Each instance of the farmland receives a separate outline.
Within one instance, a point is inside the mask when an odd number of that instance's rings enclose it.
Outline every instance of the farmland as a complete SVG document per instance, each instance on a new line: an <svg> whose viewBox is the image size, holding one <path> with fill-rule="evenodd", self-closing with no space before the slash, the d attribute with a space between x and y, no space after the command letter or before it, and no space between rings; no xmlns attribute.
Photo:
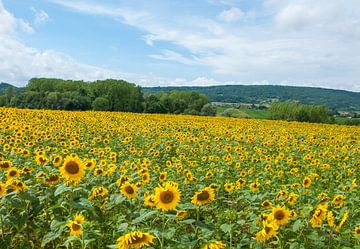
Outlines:
<svg viewBox="0 0 360 249"><path fill-rule="evenodd" d="M0 108L0 219L1 225L0 248L184 248L218 249L232 248L360 248L360 192L359 188L360 144L360 127L220 117L85 111L81 112Z"/></svg>

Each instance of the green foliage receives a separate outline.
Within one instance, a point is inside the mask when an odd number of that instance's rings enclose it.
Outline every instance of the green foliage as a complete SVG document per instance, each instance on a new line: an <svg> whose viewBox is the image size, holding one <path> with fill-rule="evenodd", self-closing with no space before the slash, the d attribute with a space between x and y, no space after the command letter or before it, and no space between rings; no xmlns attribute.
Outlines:
<svg viewBox="0 0 360 249"><path fill-rule="evenodd" d="M103 97L98 97L92 102L92 106L93 110L98 111L106 111L110 110L110 103L108 99Z"/></svg>
<svg viewBox="0 0 360 249"><path fill-rule="evenodd" d="M206 95L197 92L191 91L173 91L169 93L164 92L160 92L155 94L148 94L145 98L144 107L145 105L145 112L150 113L171 113L178 114L182 113L186 114L199 115L201 112L203 107L208 103L208 99Z"/></svg>
<svg viewBox="0 0 360 249"><path fill-rule="evenodd" d="M88 110L92 109L97 110L121 111L136 112L141 112L143 108L143 97L141 88L135 85L121 80L114 80L110 79L101 81L89 82L56 79L40 78L32 78L22 92L11 98L10 105L15 107L41 109L83 110Z"/></svg>
<svg viewBox="0 0 360 249"><path fill-rule="evenodd" d="M349 111L356 111L360 110L360 93L341 90L325 89L321 88L305 87L279 86L271 85L228 85L224 86L194 87L164 87L144 88L144 93L156 93L160 91L170 92L175 90L180 91L197 91L206 94L209 98L210 102L246 103L252 103L256 104L265 103L270 103L275 100L284 101L297 101L304 104L315 105L324 105L330 109Z"/></svg>
<svg viewBox="0 0 360 249"><path fill-rule="evenodd" d="M216 114L216 107L213 105L209 103L207 104L206 104L202 107L201 111L201 115L206 116L215 116Z"/></svg>
<svg viewBox="0 0 360 249"><path fill-rule="evenodd" d="M269 115L270 119L280 120L297 121L302 122L323 123L327 123L330 121L327 109L323 106L319 106L305 105L294 102L288 101L286 102L277 102L271 105L269 111Z"/></svg>

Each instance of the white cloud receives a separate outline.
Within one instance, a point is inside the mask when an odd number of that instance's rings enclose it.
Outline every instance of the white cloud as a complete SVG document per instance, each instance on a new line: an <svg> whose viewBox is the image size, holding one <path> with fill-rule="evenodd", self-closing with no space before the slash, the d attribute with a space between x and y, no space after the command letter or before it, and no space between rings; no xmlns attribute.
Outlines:
<svg viewBox="0 0 360 249"><path fill-rule="evenodd" d="M31 9L34 13L34 22L36 25L40 25L45 23L49 20L49 16L48 13L43 10L37 10L36 8L32 7Z"/></svg>
<svg viewBox="0 0 360 249"><path fill-rule="evenodd" d="M17 19L17 23L18 25L21 29L22 30L28 33L33 33L34 31L33 29L28 22L22 19Z"/></svg>
<svg viewBox="0 0 360 249"><path fill-rule="evenodd" d="M358 81L360 74L358 67L360 63L360 1L356 0L331 1L325 0L295 0L290 2L285 0L266 0L263 5L253 12L251 16L258 18L241 24L216 22L208 17L201 17L185 14L179 18L175 18L163 12L142 12L140 5L138 12L144 14L130 19L122 13L131 13L131 10L122 6L116 9L100 5L94 5L81 1L53 0L74 10L87 13L105 15L116 19L120 17L122 22L140 29L147 33L143 38L148 45L155 46L157 41L164 41L181 47L187 50L186 55L173 50L166 50L159 54L150 55L154 59L173 61L187 65L200 65L208 67L217 78L225 78L233 81L246 83L267 81L276 83L285 81L293 85L315 85L325 87L346 89L360 91L360 85ZM240 17L241 13L233 8L221 15L223 21L233 21ZM218 3L223 1L211 0Z"/></svg>
<svg viewBox="0 0 360 249"><path fill-rule="evenodd" d="M170 50L165 50L160 54L155 54L149 55L150 57L161 60L175 61L184 64L189 65L193 65L197 64L195 58L188 58L180 54Z"/></svg>
<svg viewBox="0 0 360 249"><path fill-rule="evenodd" d="M244 12L238 8L234 7L231 8L227 10L222 11L217 17L218 20L228 23L235 22L241 19L245 16Z"/></svg>
<svg viewBox="0 0 360 249"><path fill-rule="evenodd" d="M67 55L53 50L45 50L41 51L37 49L28 46L18 38L18 29L24 29L32 32L32 28L24 21L15 17L5 9L0 0L0 20L1 24L0 29L0 81L14 83L17 85L22 85L28 80L33 77L54 77L68 79L73 79L92 80L110 78L123 78L129 75L102 68L81 63Z"/></svg>

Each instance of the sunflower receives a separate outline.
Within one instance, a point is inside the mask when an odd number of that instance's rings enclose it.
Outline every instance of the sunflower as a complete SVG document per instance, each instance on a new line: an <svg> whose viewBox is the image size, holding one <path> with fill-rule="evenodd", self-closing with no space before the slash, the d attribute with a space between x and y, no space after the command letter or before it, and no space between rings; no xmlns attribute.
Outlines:
<svg viewBox="0 0 360 249"><path fill-rule="evenodd" d="M185 210L179 210L176 214L176 215L179 220L183 220L188 214L189 213Z"/></svg>
<svg viewBox="0 0 360 249"><path fill-rule="evenodd" d="M178 204L180 200L181 193L178 188L178 184L171 182L167 182L162 186L158 186L160 187L155 188L155 193L154 197L156 205L157 208L163 211L165 211L174 210Z"/></svg>
<svg viewBox="0 0 360 249"><path fill-rule="evenodd" d="M289 205L294 205L294 204L297 200L299 196L297 194L293 193L291 193L288 198L287 201Z"/></svg>
<svg viewBox="0 0 360 249"><path fill-rule="evenodd" d="M153 195L149 195L145 197L144 198L144 205L151 207L155 206L156 204L155 200Z"/></svg>
<svg viewBox="0 0 360 249"><path fill-rule="evenodd" d="M120 189L120 191L123 195L129 199L132 199L136 197L137 195L137 189L136 185L135 185L127 182L123 184L122 185Z"/></svg>
<svg viewBox="0 0 360 249"><path fill-rule="evenodd" d="M98 196L105 197L108 193L109 192L105 187L99 186L101 187L96 187L92 190L92 194L87 198L90 199L90 200Z"/></svg>
<svg viewBox="0 0 360 249"><path fill-rule="evenodd" d="M202 248L203 249L223 249L227 246L225 244L220 241L213 241L215 242L205 244Z"/></svg>
<svg viewBox="0 0 360 249"><path fill-rule="evenodd" d="M71 180L78 181L81 179L85 172L84 171L84 166L83 164L78 157L75 157L69 156L65 158L63 165L60 169L60 171L64 178L68 179L66 180Z"/></svg>
<svg viewBox="0 0 360 249"><path fill-rule="evenodd" d="M42 154L37 155L35 158L35 162L36 160L37 165L42 165L48 162L48 160L46 156Z"/></svg>
<svg viewBox="0 0 360 249"><path fill-rule="evenodd" d="M118 238L116 242L116 247L119 249L130 249L132 248L139 249L145 246L149 246L152 244L155 237L149 233L144 233L139 231L135 231L126 234Z"/></svg>
<svg viewBox="0 0 360 249"><path fill-rule="evenodd" d="M71 221L67 223L67 225L70 229L70 236L79 236L83 234L83 232L82 225L79 223L75 221L72 221L71 219Z"/></svg>
<svg viewBox="0 0 360 249"><path fill-rule="evenodd" d="M45 179L45 184L57 184L60 180L60 176L57 174L53 174L49 176Z"/></svg>
<svg viewBox="0 0 360 249"><path fill-rule="evenodd" d="M167 177L167 172L161 172L159 178L160 181L165 181Z"/></svg>
<svg viewBox="0 0 360 249"><path fill-rule="evenodd" d="M12 166L12 162L10 161L0 161L0 169L6 170Z"/></svg>
<svg viewBox="0 0 360 249"><path fill-rule="evenodd" d="M261 203L261 207L266 209L270 209L273 208L273 204L268 200L267 199L265 200Z"/></svg>
<svg viewBox="0 0 360 249"><path fill-rule="evenodd" d="M62 156L58 155L55 155L52 161L52 162L55 167L59 167L60 166L63 159Z"/></svg>
<svg viewBox="0 0 360 249"><path fill-rule="evenodd" d="M143 183L147 183L150 182L150 174L148 173L146 173L141 176L141 180Z"/></svg>
<svg viewBox="0 0 360 249"><path fill-rule="evenodd" d="M277 207L272 209L272 212L269 218L269 219L274 221L276 224L280 225L284 225L288 223L289 222L289 218L291 215L289 210L284 206L283 207L277 206Z"/></svg>
<svg viewBox="0 0 360 249"><path fill-rule="evenodd" d="M315 210L313 214L311 220L310 218L310 222L312 226L312 227L316 227L322 224L323 222L326 218L328 203L324 203L326 204L320 204Z"/></svg>
<svg viewBox="0 0 360 249"><path fill-rule="evenodd" d="M235 186L231 183L225 183L224 186L225 190L229 193L233 191L234 187Z"/></svg>
<svg viewBox="0 0 360 249"><path fill-rule="evenodd" d="M339 207L343 206L345 198L345 196L340 194L338 195L336 195L332 202L334 204L338 207Z"/></svg>
<svg viewBox="0 0 360 249"><path fill-rule="evenodd" d="M277 231L279 228L278 224L275 222L270 222L266 220L264 221L263 222L263 229L256 234L256 240L262 242L264 242L277 234Z"/></svg>
<svg viewBox="0 0 360 249"><path fill-rule="evenodd" d="M343 216L340 222L336 227L336 232L339 233L341 228L345 222L348 218L348 216L349 212L347 211L346 211Z"/></svg>
<svg viewBox="0 0 360 249"><path fill-rule="evenodd" d="M304 188L309 188L312 182L310 178L308 177L304 178L304 179L302 184Z"/></svg>
<svg viewBox="0 0 360 249"><path fill-rule="evenodd" d="M6 178L9 179L14 178L18 178L20 175L20 171L15 167L10 167L12 168L8 168L6 175Z"/></svg>
<svg viewBox="0 0 360 249"><path fill-rule="evenodd" d="M246 183L246 180L241 178L237 180L236 183L236 188L239 189L243 187Z"/></svg>
<svg viewBox="0 0 360 249"><path fill-rule="evenodd" d="M329 211L327 214L327 222L330 227L334 227L334 216L332 211Z"/></svg>
<svg viewBox="0 0 360 249"><path fill-rule="evenodd" d="M209 187L204 187L206 188L201 189L195 193L193 197L192 196L192 201L191 201L194 205L201 206L208 203L212 202L215 198L215 194L213 189Z"/></svg>
<svg viewBox="0 0 360 249"><path fill-rule="evenodd" d="M0 183L0 196L3 196L6 192L6 185L1 182Z"/></svg>
<svg viewBox="0 0 360 249"><path fill-rule="evenodd" d="M259 184L255 182L253 184L252 182L249 186L250 190L254 192L258 192L259 190Z"/></svg>
<svg viewBox="0 0 360 249"><path fill-rule="evenodd" d="M353 232L354 236L359 237L360 235L360 226L356 226L358 227L355 227Z"/></svg>

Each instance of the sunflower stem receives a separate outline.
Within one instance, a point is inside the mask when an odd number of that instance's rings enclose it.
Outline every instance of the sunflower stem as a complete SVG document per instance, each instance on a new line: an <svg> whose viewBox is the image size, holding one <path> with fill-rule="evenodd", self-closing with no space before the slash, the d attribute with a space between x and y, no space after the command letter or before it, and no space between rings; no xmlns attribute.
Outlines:
<svg viewBox="0 0 360 249"><path fill-rule="evenodd" d="M162 214L163 214L162 216L163 220L162 218L163 223L161 235L161 249L165 248L164 247L164 235L165 231L166 221L165 211L163 211Z"/></svg>
<svg viewBox="0 0 360 249"><path fill-rule="evenodd" d="M232 230L229 231L230 240L230 244L229 248L232 249Z"/></svg>
<svg viewBox="0 0 360 249"><path fill-rule="evenodd" d="M200 206L198 206L197 213L197 222L199 222L200 218Z"/></svg>

